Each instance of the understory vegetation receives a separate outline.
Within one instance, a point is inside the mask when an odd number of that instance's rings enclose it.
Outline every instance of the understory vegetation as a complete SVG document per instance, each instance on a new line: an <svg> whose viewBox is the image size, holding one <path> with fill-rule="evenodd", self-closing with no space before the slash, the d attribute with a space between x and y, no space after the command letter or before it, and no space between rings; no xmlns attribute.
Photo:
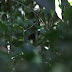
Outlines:
<svg viewBox="0 0 72 72"><path fill-rule="evenodd" d="M3 72L72 72L72 0L62 0L64 1L58 0L48 0L50 4L48 5L47 6L46 0L43 2L40 0L39 1L38 3L38 0L2 0L0 3L0 71ZM56 3L54 2L59 1ZM47 7L49 6L49 8ZM56 5L57 4L59 5ZM56 9L57 8L59 9ZM58 11L59 10L61 11Z"/></svg>

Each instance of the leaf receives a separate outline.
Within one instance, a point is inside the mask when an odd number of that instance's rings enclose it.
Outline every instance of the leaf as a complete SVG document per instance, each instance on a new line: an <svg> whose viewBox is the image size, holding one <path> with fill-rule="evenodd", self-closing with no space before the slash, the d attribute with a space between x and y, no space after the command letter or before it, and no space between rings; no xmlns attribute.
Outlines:
<svg viewBox="0 0 72 72"><path fill-rule="evenodd" d="M68 0L68 1L72 7L72 0Z"/></svg>
<svg viewBox="0 0 72 72"><path fill-rule="evenodd" d="M5 23L1 21L0 22L0 28L4 30L4 31L7 30L7 27Z"/></svg>
<svg viewBox="0 0 72 72"><path fill-rule="evenodd" d="M66 8L66 10L64 12L64 19L65 21L70 20L68 21L72 22L72 7L70 7Z"/></svg>
<svg viewBox="0 0 72 72"><path fill-rule="evenodd" d="M55 0L55 11L60 19L62 19L62 9L58 6L61 5L61 0Z"/></svg>

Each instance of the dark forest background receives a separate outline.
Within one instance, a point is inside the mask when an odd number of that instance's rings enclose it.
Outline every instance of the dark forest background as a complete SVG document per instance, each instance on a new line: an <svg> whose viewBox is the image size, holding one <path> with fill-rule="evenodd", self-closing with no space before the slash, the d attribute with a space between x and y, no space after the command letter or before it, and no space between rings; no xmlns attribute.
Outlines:
<svg viewBox="0 0 72 72"><path fill-rule="evenodd" d="M3 72L72 72L72 0L71 1L69 0L1 0L0 3L0 71ZM55 2L58 1L57 3ZM60 10L59 12L57 11ZM59 9L56 9L57 8Z"/></svg>

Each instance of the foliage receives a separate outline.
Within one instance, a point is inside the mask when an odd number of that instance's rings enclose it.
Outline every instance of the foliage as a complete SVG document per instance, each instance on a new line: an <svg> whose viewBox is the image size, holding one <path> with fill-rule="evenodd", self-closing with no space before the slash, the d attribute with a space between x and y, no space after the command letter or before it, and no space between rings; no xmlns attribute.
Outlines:
<svg viewBox="0 0 72 72"><path fill-rule="evenodd" d="M63 3L59 6L62 10L63 11L62 14L63 19L60 19L54 9L50 7L55 7L54 2L50 1L51 5L49 3L50 8L46 7L46 9L42 8L43 4L43 2L39 3L41 2L37 3L41 5L36 11L34 7L38 4L33 1L35 0L11 0L8 2L7 3L3 0L1 3L2 7L1 5L0 20L0 61L1 59L0 64L0 69L2 65L6 70L0 72L3 72L37 72L41 72L50 71L55 63L59 62L60 63L68 64L71 68L72 66L72 57L71 59L72 55L72 44L71 46L72 40L72 24L71 26L72 20L72 8L67 1L65 2L61 2ZM10 45L10 51L8 54L7 51L8 45ZM6 65L8 65L8 68L6 68ZM5 3L5 7L3 4ZM45 3L44 5L46 6ZM52 5L54 6L51 6Z"/></svg>

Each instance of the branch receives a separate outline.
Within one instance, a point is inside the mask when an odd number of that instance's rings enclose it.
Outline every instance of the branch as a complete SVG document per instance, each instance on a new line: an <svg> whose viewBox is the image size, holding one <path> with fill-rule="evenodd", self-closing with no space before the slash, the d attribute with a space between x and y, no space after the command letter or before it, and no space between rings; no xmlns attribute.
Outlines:
<svg viewBox="0 0 72 72"><path fill-rule="evenodd" d="M35 11L29 8L25 5L22 3L18 1L12 0L15 1L17 3L21 4L22 6L26 8L30 11L31 11L39 18L41 22L45 25L44 21L42 19L38 14L34 12Z"/></svg>

